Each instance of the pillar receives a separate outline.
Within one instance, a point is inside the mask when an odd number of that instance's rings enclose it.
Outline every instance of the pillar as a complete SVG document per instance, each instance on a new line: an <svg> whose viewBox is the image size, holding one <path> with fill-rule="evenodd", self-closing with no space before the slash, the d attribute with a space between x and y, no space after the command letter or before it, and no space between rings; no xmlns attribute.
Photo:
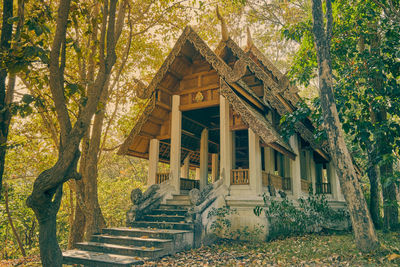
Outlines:
<svg viewBox="0 0 400 267"><path fill-rule="evenodd" d="M218 154L214 153L212 155L212 165L212 181L213 183L217 181L219 177L219 161Z"/></svg>
<svg viewBox="0 0 400 267"><path fill-rule="evenodd" d="M159 140L157 139L151 139L149 145L149 156L148 175L147 184L148 186L152 185L156 183L157 169L159 158Z"/></svg>
<svg viewBox="0 0 400 267"><path fill-rule="evenodd" d="M249 154L249 180L250 188L255 191L256 195L261 195L262 193L262 172L261 167L262 169L261 158L261 153L260 140L258 135L256 134L249 128L248 130Z"/></svg>
<svg viewBox="0 0 400 267"><path fill-rule="evenodd" d="M272 148L268 147L264 147L264 151L265 155L264 154L265 164L265 171L268 173L274 173L274 163L274 150Z"/></svg>
<svg viewBox="0 0 400 267"><path fill-rule="evenodd" d="M220 94L220 151L221 155L220 170L220 179L223 179L225 184L230 187L230 180L232 165L232 134L230 130L229 119L229 104L227 100Z"/></svg>
<svg viewBox="0 0 400 267"><path fill-rule="evenodd" d="M339 179L336 172L335 168L332 162L332 160L327 166L328 181L330 182L331 186L332 196L334 200L344 200L344 198L341 192Z"/></svg>
<svg viewBox="0 0 400 267"><path fill-rule="evenodd" d="M200 190L204 188L207 185L208 181L208 129L204 128L201 134L200 147Z"/></svg>
<svg viewBox="0 0 400 267"><path fill-rule="evenodd" d="M300 153L299 140L297 134L296 134L292 136L291 135L289 142L296 155L297 155L295 159L291 161L291 170L292 186L292 190L294 198L298 199L301 195L301 172L300 167L301 169L300 158Z"/></svg>
<svg viewBox="0 0 400 267"><path fill-rule="evenodd" d="M195 177L196 180L200 180L200 168L196 168L195 173L196 176Z"/></svg>
<svg viewBox="0 0 400 267"><path fill-rule="evenodd" d="M181 153L181 135L182 115L179 109L180 101L180 95L173 95L172 99L171 130L171 137L170 160L170 177L171 183L175 188L175 193L180 194L180 175Z"/></svg>
<svg viewBox="0 0 400 267"><path fill-rule="evenodd" d="M231 167L232 169L236 169L237 168L236 163L236 135L235 131L230 131L231 135L231 150L230 150L232 155L231 158L232 165ZM229 121L228 123L230 123Z"/></svg>
<svg viewBox="0 0 400 267"><path fill-rule="evenodd" d="M313 157L312 152L310 152L310 165L311 171L310 169L311 180L312 184L313 194L316 194L316 164Z"/></svg>
<svg viewBox="0 0 400 267"><path fill-rule="evenodd" d="M191 154L189 153L184 160L184 163L182 167L181 168L181 178L187 178L185 179L189 178L189 174L190 160L190 156Z"/></svg>

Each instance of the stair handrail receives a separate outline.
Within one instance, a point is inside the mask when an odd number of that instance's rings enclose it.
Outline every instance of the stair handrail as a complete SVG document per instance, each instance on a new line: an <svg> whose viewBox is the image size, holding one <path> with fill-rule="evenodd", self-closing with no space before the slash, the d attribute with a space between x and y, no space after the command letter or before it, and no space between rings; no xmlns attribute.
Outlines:
<svg viewBox="0 0 400 267"><path fill-rule="evenodd" d="M203 189L201 191L197 189L193 189L189 192L189 196L192 207L188 211L186 217L186 221L194 224L194 247L199 247L203 244L209 244L213 242L213 240L206 237L207 235L207 231L208 221L204 222L202 218L207 218L207 216L203 216L212 208L218 208L225 204L225 197L228 193L228 188L223 182L223 180L218 180L212 184L208 185Z"/></svg>
<svg viewBox="0 0 400 267"><path fill-rule="evenodd" d="M159 207L167 198L171 198L174 191L174 187L170 184L169 180L168 180L160 184L153 184L143 193L139 187L132 190L131 197L132 205L127 213L127 217L126 224L128 227L134 222L142 219L144 215Z"/></svg>

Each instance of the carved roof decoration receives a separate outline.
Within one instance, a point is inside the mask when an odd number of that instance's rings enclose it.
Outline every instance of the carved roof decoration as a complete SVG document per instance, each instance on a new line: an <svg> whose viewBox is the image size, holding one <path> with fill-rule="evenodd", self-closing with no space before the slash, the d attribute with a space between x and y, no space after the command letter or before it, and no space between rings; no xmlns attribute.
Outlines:
<svg viewBox="0 0 400 267"><path fill-rule="evenodd" d="M246 123L248 127L254 131L263 140L265 144L272 146L274 148L278 147L276 145L280 146L284 151L279 151L288 156L293 159L294 159L296 155L292 149L283 139L280 134L276 131L274 127L262 114L257 111L236 94L225 81L221 78L220 85L221 85L220 92L228 101L233 109L234 110L241 115L242 120Z"/></svg>
<svg viewBox="0 0 400 267"><path fill-rule="evenodd" d="M220 56L227 51L224 50L228 48L238 59L234 64L240 64L243 68L247 68L259 79L263 81L264 89L264 98L265 104L269 105L276 110L281 116L294 110L297 103L300 99L300 97L297 93L299 89L295 86L290 85L289 81L286 76L281 73L254 44L251 39L248 42L247 52L245 52L231 39L229 39L225 42L220 42L215 51ZM329 159L329 149L327 143L321 144L316 143L314 136L311 130L301 123L297 123L295 126L296 130L301 136L305 140L310 143L311 147L327 160Z"/></svg>

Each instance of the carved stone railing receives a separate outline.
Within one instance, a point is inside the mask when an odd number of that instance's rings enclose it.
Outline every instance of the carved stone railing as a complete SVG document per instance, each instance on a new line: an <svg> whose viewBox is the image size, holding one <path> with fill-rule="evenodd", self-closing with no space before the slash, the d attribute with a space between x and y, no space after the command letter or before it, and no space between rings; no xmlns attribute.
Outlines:
<svg viewBox="0 0 400 267"><path fill-rule="evenodd" d="M231 172L231 185L248 185L249 183L249 169L232 169Z"/></svg>
<svg viewBox="0 0 400 267"><path fill-rule="evenodd" d="M152 209L156 208L164 201L168 198L172 198L172 194L174 191L174 187L167 182L162 182L164 183L151 185L143 194L140 188L136 188L132 190L131 195L131 199L132 203L128 212L127 213L127 219L126 223L128 227L131 226L134 221L141 220L145 214L149 213Z"/></svg>
<svg viewBox="0 0 400 267"><path fill-rule="evenodd" d="M156 184L160 184L165 181L170 179L169 178L170 173L168 172L165 173L157 173L156 176Z"/></svg>
<svg viewBox="0 0 400 267"><path fill-rule="evenodd" d="M273 174L262 171L262 178L263 186L268 186L272 185L274 188L278 189L287 190L291 190L291 178L289 177L283 177Z"/></svg>
<svg viewBox="0 0 400 267"><path fill-rule="evenodd" d="M191 179L181 178L180 181L180 189L183 190L191 190L195 188L197 189L201 188L199 186L199 180L195 180Z"/></svg>
<svg viewBox="0 0 400 267"><path fill-rule="evenodd" d="M316 186L316 193L319 194L331 194L331 185L328 181L327 183L317 183Z"/></svg>
<svg viewBox="0 0 400 267"><path fill-rule="evenodd" d="M208 213L212 208L216 209L221 207L226 204L225 197L228 193L228 187L224 185L223 180L220 179L212 184L205 186L201 191L197 189L193 189L189 192L189 196L192 207L189 210L187 214L186 221L194 223L194 246L199 248L202 243L207 245L213 243L216 239L211 235L207 231L212 223L211 218L209 218Z"/></svg>
<svg viewBox="0 0 400 267"><path fill-rule="evenodd" d="M301 190L307 192L309 192L310 182L310 181L302 179L301 180Z"/></svg>

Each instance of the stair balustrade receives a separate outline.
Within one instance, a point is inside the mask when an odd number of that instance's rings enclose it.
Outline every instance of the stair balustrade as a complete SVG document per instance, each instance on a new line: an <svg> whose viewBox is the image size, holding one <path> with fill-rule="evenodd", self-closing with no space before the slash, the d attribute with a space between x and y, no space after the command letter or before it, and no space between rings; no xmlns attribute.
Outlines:
<svg viewBox="0 0 400 267"><path fill-rule="evenodd" d="M316 183L316 193L319 194L331 194L331 184L328 182L324 183Z"/></svg>
<svg viewBox="0 0 400 267"><path fill-rule="evenodd" d="M169 177L170 173L168 172L166 173L157 173L156 176L156 183L159 184L167 180L169 180Z"/></svg>
<svg viewBox="0 0 400 267"><path fill-rule="evenodd" d="M248 185L249 183L249 169L232 169L231 172L231 185Z"/></svg>
<svg viewBox="0 0 400 267"><path fill-rule="evenodd" d="M301 180L301 190L305 192L309 192L310 181L302 179Z"/></svg>

